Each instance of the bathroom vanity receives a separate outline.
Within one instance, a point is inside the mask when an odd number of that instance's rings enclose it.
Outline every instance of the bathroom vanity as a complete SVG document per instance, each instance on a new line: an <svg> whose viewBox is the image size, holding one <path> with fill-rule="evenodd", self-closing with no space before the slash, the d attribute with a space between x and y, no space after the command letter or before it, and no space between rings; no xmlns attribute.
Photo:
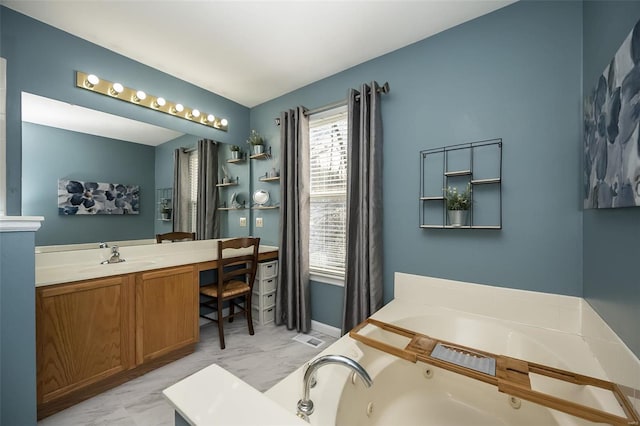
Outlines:
<svg viewBox="0 0 640 426"><path fill-rule="evenodd" d="M193 352L199 339L199 272L217 268L216 240L120 247L120 255L126 262L100 265L111 254L108 248L36 254L36 346L38 418L42 418ZM261 260L277 259L277 247L260 246Z"/></svg>

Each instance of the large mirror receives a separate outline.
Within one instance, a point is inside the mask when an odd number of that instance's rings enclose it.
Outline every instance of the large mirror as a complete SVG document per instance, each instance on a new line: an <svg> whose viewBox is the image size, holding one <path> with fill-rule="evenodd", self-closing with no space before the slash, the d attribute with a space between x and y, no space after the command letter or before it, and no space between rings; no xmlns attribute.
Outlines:
<svg viewBox="0 0 640 426"><path fill-rule="evenodd" d="M153 241L155 234L172 231L171 215L163 207L170 204L173 188L174 149L178 148L195 149L200 136L186 134L27 93L22 93L22 215L41 216L45 219L35 237L37 246L67 245L89 243L89 248L103 241ZM122 185L134 189L136 196L126 204L125 214L85 214L67 215L59 213L58 188L64 180ZM249 162L233 160L235 155L228 144L220 143L218 147L219 167L218 188L221 207L228 207L233 193L237 201L248 200L250 192L249 181ZM221 237L248 236L249 209L223 209L218 212ZM226 172L233 185L222 184ZM84 208L83 194L79 191L78 200Z"/></svg>

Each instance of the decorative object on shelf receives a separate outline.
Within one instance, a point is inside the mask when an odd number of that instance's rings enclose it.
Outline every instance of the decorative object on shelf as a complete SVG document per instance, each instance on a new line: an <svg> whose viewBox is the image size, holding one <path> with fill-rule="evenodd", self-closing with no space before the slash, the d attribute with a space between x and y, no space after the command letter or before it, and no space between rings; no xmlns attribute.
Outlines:
<svg viewBox="0 0 640 426"><path fill-rule="evenodd" d="M231 209L240 209L245 208L245 203L244 201L240 201L239 196L240 195L235 192L233 192L230 198L230 202L229 204Z"/></svg>
<svg viewBox="0 0 640 426"><path fill-rule="evenodd" d="M270 197L268 191L262 190L256 190L253 195L253 200L256 204L258 207L262 207L266 206L269 201Z"/></svg>
<svg viewBox="0 0 640 426"><path fill-rule="evenodd" d="M227 168L223 165L221 165L222 172L223 174L220 180L220 182L224 185L231 183L232 179L229 173Z"/></svg>
<svg viewBox="0 0 640 426"><path fill-rule="evenodd" d="M230 148L231 154L231 158L235 160L241 159L243 154L239 146L235 145L231 145Z"/></svg>
<svg viewBox="0 0 640 426"><path fill-rule="evenodd" d="M255 130L251 130L250 135L246 142L252 147L252 153L255 155L262 154L264 151L264 141L261 135Z"/></svg>
<svg viewBox="0 0 640 426"><path fill-rule="evenodd" d="M275 168L272 168L270 172L268 172L268 176L265 177L272 178L279 177L280 170Z"/></svg>
<svg viewBox="0 0 640 426"><path fill-rule="evenodd" d="M172 200L166 199L162 199L161 201L161 205L160 209L161 217L162 220L169 220L171 219L172 209L170 205L171 201Z"/></svg>
<svg viewBox="0 0 640 426"><path fill-rule="evenodd" d="M584 99L584 197L584 208L615 208L640 206L640 160L636 132L640 118L638 114L638 90L637 79L640 54L637 44L640 34L640 20L629 33L599 78L595 86Z"/></svg>
<svg viewBox="0 0 640 426"><path fill-rule="evenodd" d="M212 114L202 112L195 108L189 108L179 103L175 103L167 100L162 97L158 97L148 94L143 91L126 87L119 83L101 79L95 75L77 71L76 74L76 87L100 94L154 110L158 111L209 127L224 131L228 131L228 120L217 117Z"/></svg>
<svg viewBox="0 0 640 426"><path fill-rule="evenodd" d="M59 215L108 215L139 214L139 194L140 190L138 185L126 185L111 183L87 182L65 179L58 179L58 209Z"/></svg>
<svg viewBox="0 0 640 426"><path fill-rule="evenodd" d="M469 182L465 191L463 192L458 192L458 188L450 186L444 189L448 217L450 226L456 227L467 226L468 211L471 205L471 187Z"/></svg>

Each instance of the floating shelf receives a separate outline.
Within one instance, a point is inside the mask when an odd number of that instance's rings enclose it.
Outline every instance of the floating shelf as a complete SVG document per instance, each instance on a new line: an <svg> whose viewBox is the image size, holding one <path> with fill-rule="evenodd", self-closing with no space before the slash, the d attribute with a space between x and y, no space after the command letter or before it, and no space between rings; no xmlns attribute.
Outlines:
<svg viewBox="0 0 640 426"><path fill-rule="evenodd" d="M420 197L420 200L426 201L439 200L444 200L444 196L426 196L424 197Z"/></svg>
<svg viewBox="0 0 640 426"><path fill-rule="evenodd" d="M280 179L279 175L274 177L265 177L259 178L259 181L266 182L272 182L279 181Z"/></svg>
<svg viewBox="0 0 640 426"><path fill-rule="evenodd" d="M246 210L246 208L237 208L223 207L219 207L218 210L221 211L241 210Z"/></svg>
<svg viewBox="0 0 640 426"><path fill-rule="evenodd" d="M473 185L475 185L490 184L501 183L501 179L499 178L491 178L487 179L480 179L472 180L469 182Z"/></svg>
<svg viewBox="0 0 640 426"><path fill-rule="evenodd" d="M252 207L252 209L257 210L266 210L277 209L280 207L278 206L265 206L261 207Z"/></svg>
<svg viewBox="0 0 640 426"><path fill-rule="evenodd" d="M239 184L236 182L232 182L230 183L224 183L216 184L216 187L225 187L232 186L236 186Z"/></svg>
<svg viewBox="0 0 640 426"><path fill-rule="evenodd" d="M263 151L263 153L252 155L248 158L258 160L266 159L270 158L270 155L268 153L264 153Z"/></svg>
<svg viewBox="0 0 640 426"><path fill-rule="evenodd" d="M240 158L236 159L226 159L227 163L244 163L246 161L245 158Z"/></svg>
<svg viewBox="0 0 640 426"><path fill-rule="evenodd" d="M448 177L459 176L465 176L470 175L472 174L471 170L460 170L456 171L449 171L444 173L444 175Z"/></svg>

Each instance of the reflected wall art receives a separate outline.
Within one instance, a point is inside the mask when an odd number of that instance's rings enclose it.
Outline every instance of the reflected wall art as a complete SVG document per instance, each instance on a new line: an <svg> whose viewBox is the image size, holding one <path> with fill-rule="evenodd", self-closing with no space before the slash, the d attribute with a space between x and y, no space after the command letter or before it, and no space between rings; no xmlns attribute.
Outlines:
<svg viewBox="0 0 640 426"><path fill-rule="evenodd" d="M139 185L125 185L112 183L84 182L76 180L60 179L58 183L58 215L110 215L139 214Z"/></svg>
<svg viewBox="0 0 640 426"><path fill-rule="evenodd" d="M584 208L612 208L640 206L640 132L637 127L640 120L640 20L633 29L628 35L598 80L594 89L585 97L584 116Z"/></svg>

